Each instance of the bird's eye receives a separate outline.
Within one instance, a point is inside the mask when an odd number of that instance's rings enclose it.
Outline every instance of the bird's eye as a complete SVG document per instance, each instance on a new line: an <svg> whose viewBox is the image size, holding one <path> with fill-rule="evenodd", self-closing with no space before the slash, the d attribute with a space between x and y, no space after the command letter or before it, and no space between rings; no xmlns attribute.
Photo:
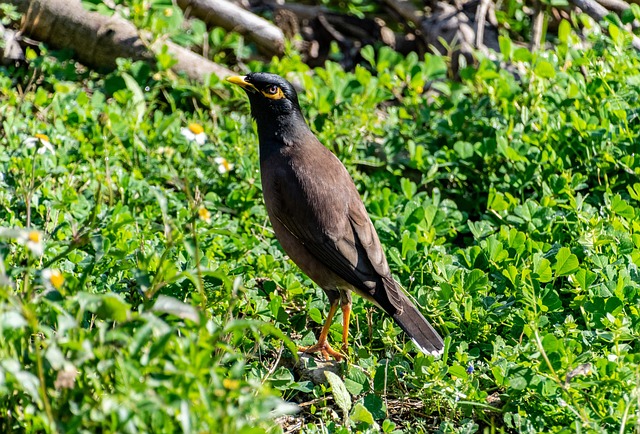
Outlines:
<svg viewBox="0 0 640 434"><path fill-rule="evenodd" d="M278 90L279 90L278 86L274 85L271 85L266 88L266 93L273 95L277 94Z"/></svg>

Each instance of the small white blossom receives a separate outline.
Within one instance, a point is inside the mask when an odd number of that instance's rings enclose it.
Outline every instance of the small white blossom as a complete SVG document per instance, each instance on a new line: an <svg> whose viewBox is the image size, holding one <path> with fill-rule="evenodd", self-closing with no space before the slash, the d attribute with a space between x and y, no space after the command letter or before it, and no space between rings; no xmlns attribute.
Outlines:
<svg viewBox="0 0 640 434"><path fill-rule="evenodd" d="M202 126L196 123L192 123L185 127L181 128L181 133L186 139L190 141L195 141L198 145L202 145L207 141L207 136L204 132L204 130Z"/></svg>
<svg viewBox="0 0 640 434"><path fill-rule="evenodd" d="M35 147L39 144L37 151L38 154L43 154L47 152L55 153L55 149L50 141L49 137L47 135L38 133L32 137L28 137L23 143L26 148L30 149Z"/></svg>
<svg viewBox="0 0 640 434"><path fill-rule="evenodd" d="M222 174L226 173L230 171L234 168L234 165L228 162L228 160L223 157L217 157L213 159L216 164L217 164L217 168L219 173Z"/></svg>
<svg viewBox="0 0 640 434"><path fill-rule="evenodd" d="M34 230L20 230L16 239L18 243L25 246L36 256L41 256L44 251L44 246L41 232Z"/></svg>
<svg viewBox="0 0 640 434"><path fill-rule="evenodd" d="M173 148L169 147L160 147L157 149L157 153L161 155L165 155L165 156L170 158L171 157L174 155L175 151Z"/></svg>
<svg viewBox="0 0 640 434"><path fill-rule="evenodd" d="M45 286L52 287L56 289L60 289L64 283L64 277L60 271L55 269L44 269L42 272L42 279Z"/></svg>
<svg viewBox="0 0 640 434"><path fill-rule="evenodd" d="M25 246L36 256L42 256L44 249L44 245L41 231L31 229L11 228L0 228L0 238L15 239L18 244Z"/></svg>

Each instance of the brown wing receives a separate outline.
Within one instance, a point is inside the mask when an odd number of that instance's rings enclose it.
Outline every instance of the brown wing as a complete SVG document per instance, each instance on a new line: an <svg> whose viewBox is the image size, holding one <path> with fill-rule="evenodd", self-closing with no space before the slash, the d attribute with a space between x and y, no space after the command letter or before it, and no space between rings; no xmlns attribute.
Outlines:
<svg viewBox="0 0 640 434"><path fill-rule="evenodd" d="M313 151L320 155L315 155L307 149L302 162L293 155L286 173L280 173L280 181L275 184L279 203L273 210L274 215L290 233L298 239L310 253L340 277L360 291L365 297L374 299L381 307L393 314L402 304L400 290L391 276L387 262L376 232L350 176L340 161L320 143ZM312 163L322 161L321 165Z"/></svg>

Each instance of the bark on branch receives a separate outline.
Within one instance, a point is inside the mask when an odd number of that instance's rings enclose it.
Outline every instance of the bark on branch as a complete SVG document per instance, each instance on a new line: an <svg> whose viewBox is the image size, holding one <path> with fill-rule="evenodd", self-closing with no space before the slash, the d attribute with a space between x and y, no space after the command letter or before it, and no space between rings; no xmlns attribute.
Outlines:
<svg viewBox="0 0 640 434"><path fill-rule="evenodd" d="M285 39L283 32L276 26L264 19L226 0L178 0L177 2L180 8L191 15L200 19L210 26L222 27L228 31L236 31L255 43L261 51L270 55L278 55L284 53Z"/></svg>
<svg viewBox="0 0 640 434"><path fill-rule="evenodd" d="M231 75L231 71L169 41L158 42L149 44L141 36L139 31L131 22L116 16L109 17L83 9L79 0L2 0L15 6L23 15L21 32L29 37L46 43L55 48L68 48L73 50L77 59L90 67L112 69L116 67L116 59L120 57L152 62L154 58L154 52L160 51L165 44L169 52L177 61L172 69L177 72L183 72L191 79L204 83L210 73L222 78Z"/></svg>
<svg viewBox="0 0 640 434"><path fill-rule="evenodd" d="M601 5L597 2L593 0L571 0L571 2L585 13L598 22L602 20L610 11ZM638 50L640 50L640 38L632 34L632 46Z"/></svg>

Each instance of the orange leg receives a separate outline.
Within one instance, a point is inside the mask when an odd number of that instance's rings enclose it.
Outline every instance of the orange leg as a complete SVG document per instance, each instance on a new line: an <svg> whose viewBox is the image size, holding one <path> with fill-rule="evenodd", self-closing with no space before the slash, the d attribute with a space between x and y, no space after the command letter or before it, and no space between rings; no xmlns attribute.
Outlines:
<svg viewBox="0 0 640 434"><path fill-rule="evenodd" d="M328 336L332 320L336 312L338 306L337 301L331 305L328 315L317 342L315 345L308 347L299 347L300 351L307 353L313 353L320 352L325 360L329 360L329 355L340 361L344 356L332 348L328 342Z"/></svg>
<svg viewBox="0 0 640 434"><path fill-rule="evenodd" d="M343 353L348 354L348 347L349 327L349 323L351 311L351 303L341 305L343 316L343 327L342 342L343 340L342 351Z"/></svg>

